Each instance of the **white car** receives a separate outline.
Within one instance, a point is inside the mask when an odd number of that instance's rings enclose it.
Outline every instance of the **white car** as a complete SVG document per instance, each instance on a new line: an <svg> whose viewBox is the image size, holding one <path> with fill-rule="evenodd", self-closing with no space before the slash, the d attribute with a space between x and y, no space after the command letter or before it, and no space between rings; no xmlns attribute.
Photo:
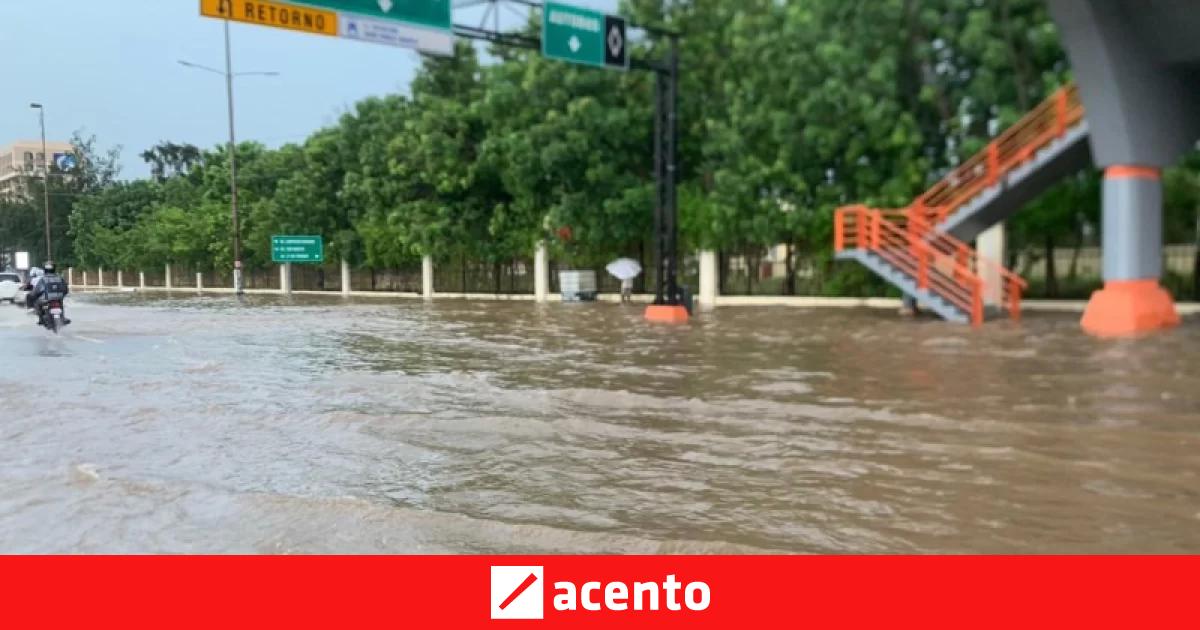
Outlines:
<svg viewBox="0 0 1200 630"><path fill-rule="evenodd" d="M24 292L21 289L23 283L19 274L8 272L0 272L0 302L7 301L14 304L20 297L23 301Z"/></svg>

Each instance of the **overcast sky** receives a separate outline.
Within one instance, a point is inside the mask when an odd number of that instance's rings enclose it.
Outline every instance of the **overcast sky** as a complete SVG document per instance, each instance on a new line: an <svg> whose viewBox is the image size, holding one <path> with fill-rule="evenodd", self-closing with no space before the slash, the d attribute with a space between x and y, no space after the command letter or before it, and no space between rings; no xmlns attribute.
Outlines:
<svg viewBox="0 0 1200 630"><path fill-rule="evenodd" d="M149 171L136 154L163 139L209 147L224 142L228 135L223 77L179 66L178 59L220 68L224 65L222 22L200 17L198 0L0 0L0 46L8 55L0 81L0 144L39 137L37 114L28 107L31 100L45 104L48 138L66 141L75 129L96 135L101 147L122 146L123 177L141 177ZM332 123L362 97L406 90L420 59L416 53L402 49L235 23L232 32L235 71L279 71L280 77L246 77L236 80L238 140L257 140L272 146L303 140L313 130ZM456 22L478 25L483 13L479 8L455 11ZM612 11L618 0L570 0L574 4ZM509 3L501 14L511 21L520 17Z"/></svg>

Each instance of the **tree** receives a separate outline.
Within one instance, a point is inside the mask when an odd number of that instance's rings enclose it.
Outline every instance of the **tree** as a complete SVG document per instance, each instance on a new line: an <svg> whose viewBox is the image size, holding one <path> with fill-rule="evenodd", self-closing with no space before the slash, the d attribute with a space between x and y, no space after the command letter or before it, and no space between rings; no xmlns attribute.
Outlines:
<svg viewBox="0 0 1200 630"><path fill-rule="evenodd" d="M482 93L482 74L474 48L466 43L459 43L452 58L426 58L422 71L413 82L413 107L405 119L403 128L387 146L389 174L397 183L398 198L387 219L396 229L406 251L415 256L426 255L444 256L468 251L487 252L490 243L486 231L491 212L489 201L502 203L502 191L486 178L488 172L479 167L478 158L486 130L475 104Z"/></svg>
<svg viewBox="0 0 1200 630"><path fill-rule="evenodd" d="M44 247L42 209L30 199L16 198L0 198L0 254L9 254L19 251L31 252L35 260L41 260L44 255Z"/></svg>
<svg viewBox="0 0 1200 630"><path fill-rule="evenodd" d="M140 156L151 168L152 177L159 181L174 177L187 175L196 166L202 161L202 151L197 147L188 143L178 144L168 141L162 141L141 153Z"/></svg>
<svg viewBox="0 0 1200 630"><path fill-rule="evenodd" d="M570 228L570 241L556 241L558 252L582 264L590 264L639 251L649 234L654 208L652 156L652 112L651 77L644 73L619 74L578 67L549 60L529 51L505 52L504 63L488 68L487 87L481 107L488 131L482 159L487 172L494 173L509 199L495 205L489 229L490 237L504 242L503 254L530 252L533 243L561 227Z"/></svg>
<svg viewBox="0 0 1200 630"><path fill-rule="evenodd" d="M70 232L74 239L75 261L80 265L90 267L122 268L128 265L140 247L139 242L125 238L160 201L162 196L162 186L154 181L143 180L130 182L117 182L92 194L80 197L73 206L70 218Z"/></svg>
<svg viewBox="0 0 1200 630"><path fill-rule="evenodd" d="M411 102L402 96L395 95L384 98L369 98L357 104L354 112L343 117L339 126L343 138L341 151L347 164L340 197L356 233L363 263L370 267L399 267L411 262L412 257L394 229L389 224L389 217L397 205L400 185L389 173L388 145L403 129L405 122L411 111Z"/></svg>
<svg viewBox="0 0 1200 630"><path fill-rule="evenodd" d="M254 239L265 243L272 234L321 234L329 245L328 254L334 258L351 259L357 240L354 235L350 212L342 200L341 189L345 178L346 164L341 153L341 131L338 127L318 131L306 141L296 156L289 156L287 163L295 166L295 170L280 179L273 193L254 206L255 220Z"/></svg>
<svg viewBox="0 0 1200 630"><path fill-rule="evenodd" d="M51 232L51 244L56 262L61 266L68 266L75 263L75 235L69 228L74 205L80 200L114 184L120 169L116 160L121 148L117 147L101 152L94 136L86 136L76 131L71 141L78 159L75 167L65 173L52 164L47 178L30 178L27 197L7 200L8 210L0 208L4 215L0 222L0 245L8 243L30 252L34 260L46 259L44 231L45 219L44 196L49 185Z"/></svg>

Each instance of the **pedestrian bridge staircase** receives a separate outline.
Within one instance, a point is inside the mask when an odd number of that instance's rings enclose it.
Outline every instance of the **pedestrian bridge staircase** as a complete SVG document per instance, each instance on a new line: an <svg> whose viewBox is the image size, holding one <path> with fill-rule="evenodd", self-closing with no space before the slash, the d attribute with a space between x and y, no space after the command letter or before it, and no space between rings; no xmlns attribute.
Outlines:
<svg viewBox="0 0 1200 630"><path fill-rule="evenodd" d="M1090 164L1087 123L1076 87L1070 84L1058 91L989 144L985 149L962 164L902 210L881 210L858 206L839 207L835 215L835 252L838 259L857 260L924 306L950 321L981 325L988 313L1006 313L1014 319L1019 317L1021 293L1027 285L1021 278L996 262L980 257L968 243L991 226L1006 219L1054 183Z"/></svg>

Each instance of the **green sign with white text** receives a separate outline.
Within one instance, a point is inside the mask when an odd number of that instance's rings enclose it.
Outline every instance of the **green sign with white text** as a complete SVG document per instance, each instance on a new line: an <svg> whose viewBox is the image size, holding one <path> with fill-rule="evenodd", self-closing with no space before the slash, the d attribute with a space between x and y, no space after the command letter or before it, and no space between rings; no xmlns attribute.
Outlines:
<svg viewBox="0 0 1200 630"><path fill-rule="evenodd" d="M579 64L625 70L629 68L626 21L622 18L608 15L596 11L553 2L546 2L543 7L542 51L545 57Z"/></svg>
<svg viewBox="0 0 1200 630"><path fill-rule="evenodd" d="M323 237L319 236L272 236L272 260L276 263L324 263Z"/></svg>
<svg viewBox="0 0 1200 630"><path fill-rule="evenodd" d="M308 7L335 12L337 19L337 35L343 38L413 49L426 53L447 56L453 55L455 39L453 31L451 0L287 0Z"/></svg>
<svg viewBox="0 0 1200 630"><path fill-rule="evenodd" d="M366 17L399 22L444 30L452 29L451 8L451 0L288 0L289 2L317 7L344 13L352 13Z"/></svg>

